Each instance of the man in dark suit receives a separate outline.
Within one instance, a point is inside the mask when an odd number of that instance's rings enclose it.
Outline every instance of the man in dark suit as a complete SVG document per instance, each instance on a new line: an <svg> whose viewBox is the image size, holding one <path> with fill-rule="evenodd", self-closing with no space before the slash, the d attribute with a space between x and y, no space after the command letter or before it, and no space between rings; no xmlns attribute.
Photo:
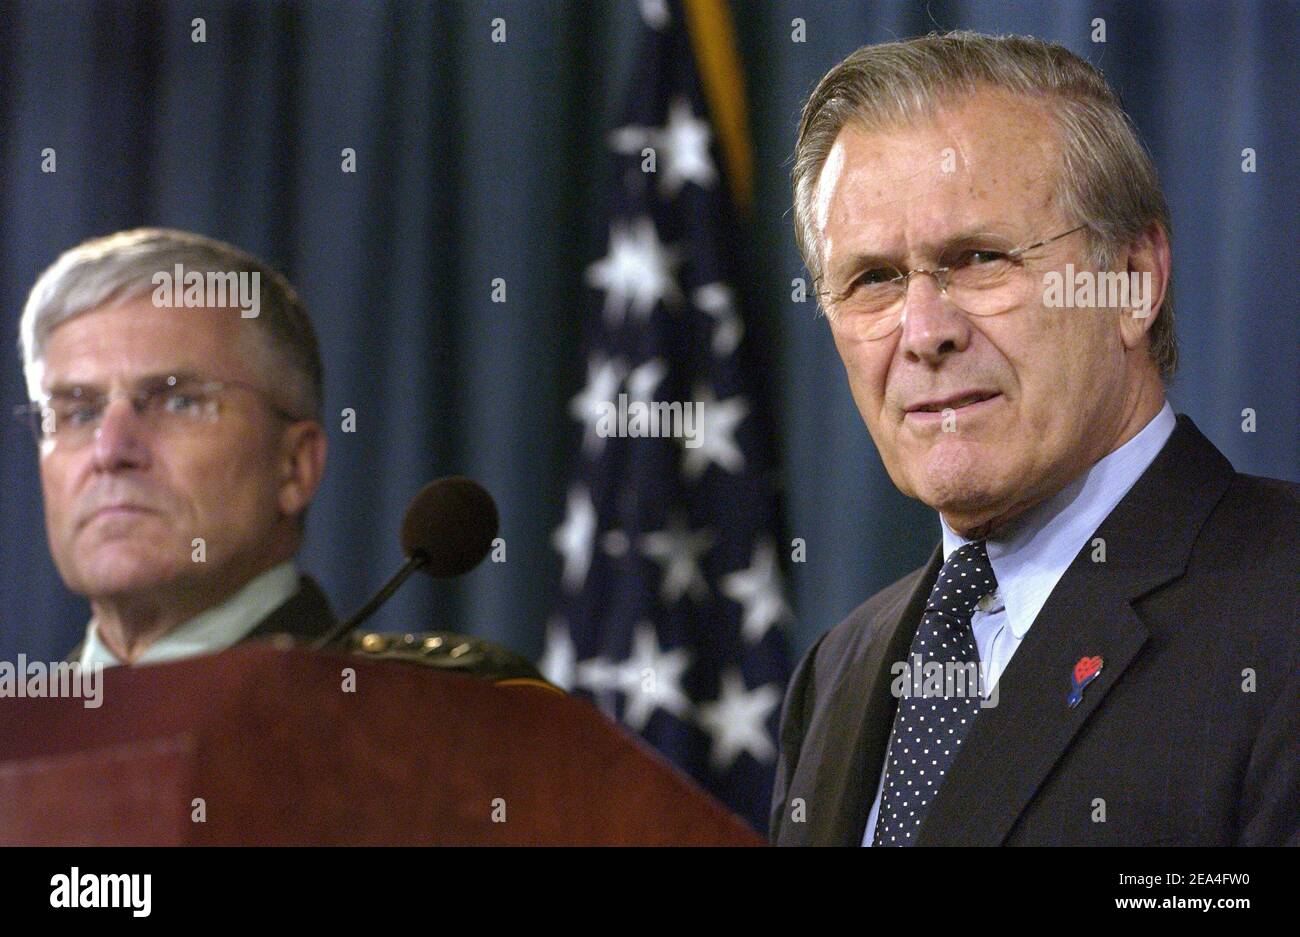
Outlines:
<svg viewBox="0 0 1300 937"><path fill-rule="evenodd" d="M213 652L242 641L283 633L308 638L324 633L334 620L324 593L294 566L308 506L323 475L327 441L321 421L322 366L311 319L282 275L235 247L192 234L161 229L137 229L86 242L62 255L35 283L23 313L20 337L52 556L67 587L89 598L93 615L72 657L86 665L151 663Z"/></svg>
<svg viewBox="0 0 1300 937"><path fill-rule="evenodd" d="M826 75L804 108L794 169L796 230L860 410L895 485L938 511L943 540L924 567L875 595L817 642L795 671L783 707L770 837L790 845L1300 844L1300 485L1239 475L1185 415L1175 418L1163 390L1175 367L1167 209L1148 158L1100 73L1062 48L1030 39L959 33L860 49Z"/></svg>

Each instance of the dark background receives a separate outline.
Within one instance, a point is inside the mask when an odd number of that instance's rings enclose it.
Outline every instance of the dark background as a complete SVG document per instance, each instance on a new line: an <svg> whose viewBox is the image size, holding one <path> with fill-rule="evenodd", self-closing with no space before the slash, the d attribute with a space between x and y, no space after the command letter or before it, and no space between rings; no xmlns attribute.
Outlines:
<svg viewBox="0 0 1300 937"><path fill-rule="evenodd" d="M581 271L605 250L600 215L608 168L604 142L631 70L636 3L520 2L391 3L61 2L0 2L0 327L10 344L30 284L60 252L88 237L147 223L185 228L233 242L281 267L304 295L323 341L331 453L300 563L321 580L341 614L351 612L401 561L396 531L409 496L435 475L471 473L496 495L509 557L448 585L413 579L373 623L384 630L444 628L482 634L536 657L559 573L549 534L562 518L568 469L580 436L567 406L585 378L578 343L587 297ZM1025 33L1060 42L1104 69L1151 148L1172 208L1181 368L1170 397L1242 471L1300 481L1300 326L1295 307L1299 4L1276 2L760 2L734 4L752 106L757 198L746 265L752 317L769 336L787 537L807 540L807 562L789 569L793 648L800 652L865 597L924 560L939 536L936 515L893 490L851 399L826 326L810 304L791 303L791 279L804 275L790 229L788 170L801 102L822 74L858 45L950 28ZM34 446L24 426L6 419L0 437L0 659L61 657L82 635L89 608L61 586L45 542ZM5 412L24 399L20 362L12 344L0 367ZM359 172L340 173L342 148L356 148ZM490 302L491 280L506 278L509 302ZM357 433L340 433L340 410L356 409ZM190 42L191 19L206 18L207 43ZM58 173L39 171L44 147L57 150ZM492 44L490 21L506 19L507 43ZM1256 410L1257 432L1242 432L1242 409ZM1242 172L1242 149L1255 149L1257 172ZM1095 17L1105 19L1106 43L1090 41ZM791 41L793 18L805 20L807 42Z"/></svg>

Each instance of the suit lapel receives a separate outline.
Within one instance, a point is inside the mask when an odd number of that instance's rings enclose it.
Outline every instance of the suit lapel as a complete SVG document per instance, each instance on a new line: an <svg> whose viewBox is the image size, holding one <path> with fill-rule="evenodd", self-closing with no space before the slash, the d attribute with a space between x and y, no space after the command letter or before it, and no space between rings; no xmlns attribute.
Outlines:
<svg viewBox="0 0 1300 937"><path fill-rule="evenodd" d="M303 640L319 637L336 621L325 594L311 576L300 574L298 591L274 610L252 631L243 640L254 640L278 634L288 634Z"/></svg>
<svg viewBox="0 0 1300 937"><path fill-rule="evenodd" d="M814 788L818 793L816 804L809 808L808 844L860 846L882 768L897 702L890 690L892 664L905 659L930 590L942 564L942 548L936 548L926 566L913 574L915 583L892 608L882 613L875 628L864 629L862 645L839 670L827 697L845 701L845 705L831 708L825 738L827 755L817 761Z"/></svg>
<svg viewBox="0 0 1300 937"><path fill-rule="evenodd" d="M1103 573L1080 568L1077 560L1050 598L998 682L995 705L981 710L936 797L918 836L917 845L999 845L1092 712L1100 705L1147 640L1147 631L1126 599L1115 594ZM1072 709L1066 704L1074 663L1084 657L1101 656L1104 662L1100 675L1086 688L1080 703Z"/></svg>
<svg viewBox="0 0 1300 937"><path fill-rule="evenodd" d="M1233 468L1186 416L1182 416L1166 447L1076 557L1049 598L999 681L997 705L982 710L937 795L918 837L918 845L1001 845L1075 736L1141 650L1149 635L1132 603L1181 574L1200 528L1231 482ZM1100 655L1105 661L1100 675L1086 690L1077 708L1067 706L1071 670L1081 657ZM1093 562L1093 538L1105 540L1106 562Z"/></svg>

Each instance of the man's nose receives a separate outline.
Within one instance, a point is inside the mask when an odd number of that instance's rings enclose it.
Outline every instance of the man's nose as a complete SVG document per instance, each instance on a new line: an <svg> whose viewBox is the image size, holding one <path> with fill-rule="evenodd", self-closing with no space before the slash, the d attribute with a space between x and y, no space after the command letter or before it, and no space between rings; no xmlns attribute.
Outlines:
<svg viewBox="0 0 1300 937"><path fill-rule="evenodd" d="M104 471L143 466L148 462L148 427L129 399L120 398L110 402L101 414L99 425L94 432L93 451L95 467Z"/></svg>
<svg viewBox="0 0 1300 937"><path fill-rule="evenodd" d="M918 271L910 277L905 298L902 326L901 351L911 359L936 364L947 354L963 351L970 343L972 326L967 316L943 294L938 280L934 275Z"/></svg>

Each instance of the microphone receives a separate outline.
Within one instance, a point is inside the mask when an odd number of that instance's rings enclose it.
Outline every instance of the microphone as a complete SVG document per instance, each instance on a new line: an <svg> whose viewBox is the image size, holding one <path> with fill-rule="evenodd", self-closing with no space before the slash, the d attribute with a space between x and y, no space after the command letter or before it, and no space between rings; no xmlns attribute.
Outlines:
<svg viewBox="0 0 1300 937"><path fill-rule="evenodd" d="M423 487L412 500L405 513L400 532L400 543L407 560L393 577L360 609L349 618L338 624L312 645L314 649L321 650L342 642L350 632L372 615L414 571L421 570L436 578L451 578L470 571L486 557L498 532L499 518L493 499L483 487L468 477L454 476L434 480Z"/></svg>

